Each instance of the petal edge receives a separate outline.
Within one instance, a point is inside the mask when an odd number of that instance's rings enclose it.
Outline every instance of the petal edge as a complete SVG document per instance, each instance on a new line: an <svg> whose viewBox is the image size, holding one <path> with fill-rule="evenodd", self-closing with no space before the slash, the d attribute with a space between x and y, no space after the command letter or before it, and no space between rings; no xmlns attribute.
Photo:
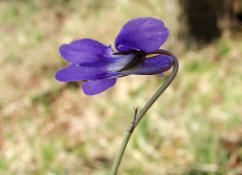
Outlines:
<svg viewBox="0 0 242 175"><path fill-rule="evenodd" d="M108 78L110 79L105 79L93 81L89 81L85 82L82 84L82 88L83 92L87 95L95 95L100 93L110 88L115 85L116 81L116 78Z"/></svg>
<svg viewBox="0 0 242 175"><path fill-rule="evenodd" d="M138 17L140 18L136 18L132 19L125 24L124 25L121 29L115 41L115 47L118 51L122 51L130 49L134 49L134 48L142 50L146 52L151 52L156 50L160 48L160 47L166 40L169 34L169 30L165 26L162 20L150 17Z"/></svg>
<svg viewBox="0 0 242 175"><path fill-rule="evenodd" d="M99 61L105 59L104 54L105 56L105 52L108 47L99 42L92 39L90 39L86 38L86 39L75 40L73 41L69 44L64 44L59 47L59 51L62 57L66 59L68 62L77 64L85 62L94 62Z"/></svg>

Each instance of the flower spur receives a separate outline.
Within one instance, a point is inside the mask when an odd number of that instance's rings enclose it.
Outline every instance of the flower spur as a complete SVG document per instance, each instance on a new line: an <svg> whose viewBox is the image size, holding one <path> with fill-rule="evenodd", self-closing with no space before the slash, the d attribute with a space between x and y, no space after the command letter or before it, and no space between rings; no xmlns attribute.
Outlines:
<svg viewBox="0 0 242 175"><path fill-rule="evenodd" d="M147 56L156 51L166 40L169 34L169 31L161 20L150 17L142 17L138 18L135 18L127 22L121 29L115 41L115 52L110 45L106 46L99 42L92 39L84 39L76 40L68 44L61 45L59 49L61 56L71 63L70 65L57 71L55 78L60 81L74 81L85 80L82 84L82 89L86 95L94 95L104 91L115 85L117 78L133 74L142 75L149 75L160 74L173 66L173 57L165 52L160 55L158 55L147 58Z"/></svg>

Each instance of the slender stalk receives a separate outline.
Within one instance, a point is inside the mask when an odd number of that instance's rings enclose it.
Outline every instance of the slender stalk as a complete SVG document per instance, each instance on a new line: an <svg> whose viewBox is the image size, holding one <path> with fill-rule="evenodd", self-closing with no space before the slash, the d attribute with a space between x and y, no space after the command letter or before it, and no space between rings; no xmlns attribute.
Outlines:
<svg viewBox="0 0 242 175"><path fill-rule="evenodd" d="M173 57L173 68L172 72L166 81L162 85L154 94L137 115L136 114L137 111L135 111L135 118L131 125L129 130L127 130L120 147L113 164L111 172L111 175L116 175L118 171L119 166L123 157L124 153L130 138L134 130L144 116L145 114L155 102L159 97L166 89L168 87L175 77L178 71L179 66L177 58L171 53L165 50L162 50L160 49L154 52L146 53L146 55L157 54L163 55L161 54L167 55Z"/></svg>

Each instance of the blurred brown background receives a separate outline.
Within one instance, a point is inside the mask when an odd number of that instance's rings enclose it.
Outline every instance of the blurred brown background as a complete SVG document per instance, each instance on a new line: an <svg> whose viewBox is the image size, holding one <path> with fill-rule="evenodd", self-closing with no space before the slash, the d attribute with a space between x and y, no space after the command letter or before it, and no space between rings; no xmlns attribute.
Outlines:
<svg viewBox="0 0 242 175"><path fill-rule="evenodd" d="M131 76L119 79L115 86L106 92L95 96L85 96L80 88L80 83L66 83L55 81L54 76L56 70L68 64L58 53L58 48L61 44L70 42L75 39L84 38L93 38L107 45L113 43L122 25L131 18L143 16L150 16L162 19L171 31L168 39L162 48L170 51L178 57L180 64L180 68L177 78L151 109L135 132L129 145L120 169L120 175L144 175L148 174L157 175L171 174L206 175L234 175L242 173L242 125L241 121L242 113L242 53L241 16L242 4L240 0L172 0L168 1L156 0L116 0L112 1L90 0L0 0L0 163L0 175L84 175L88 174L101 175L109 174L114 157L121 142L122 136L133 118L133 105L141 108L159 86L164 82L164 78L153 76Z"/></svg>

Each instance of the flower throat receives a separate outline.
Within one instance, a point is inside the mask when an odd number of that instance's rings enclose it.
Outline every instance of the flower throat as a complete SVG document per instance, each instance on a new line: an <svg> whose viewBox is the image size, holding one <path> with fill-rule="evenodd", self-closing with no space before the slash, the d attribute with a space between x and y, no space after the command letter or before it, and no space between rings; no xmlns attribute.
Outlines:
<svg viewBox="0 0 242 175"><path fill-rule="evenodd" d="M120 72L130 69L139 65L145 61L145 57L146 53L144 51L138 50L130 50L128 51L120 51L113 54L114 55L126 55L134 53L135 55L133 59L129 62L121 69L117 72Z"/></svg>

